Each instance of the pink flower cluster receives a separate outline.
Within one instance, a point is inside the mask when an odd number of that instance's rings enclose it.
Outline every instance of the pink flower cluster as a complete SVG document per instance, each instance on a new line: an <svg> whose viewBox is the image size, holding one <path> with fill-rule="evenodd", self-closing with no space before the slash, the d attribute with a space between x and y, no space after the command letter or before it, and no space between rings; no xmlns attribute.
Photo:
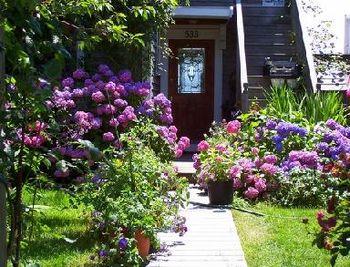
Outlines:
<svg viewBox="0 0 350 267"><path fill-rule="evenodd" d="M17 129L17 136L19 140L22 140L23 137L24 144L28 147L33 148L38 148L42 146L42 144L46 142L47 138L46 139L46 134L44 131L47 127L46 123L40 121L36 121L33 125L28 127L28 132L25 132L22 136L22 129Z"/></svg>
<svg viewBox="0 0 350 267"><path fill-rule="evenodd" d="M274 155L267 155L262 158L257 157L254 161L247 158L243 158L237 161L237 163L230 168L229 172L230 176L233 180L233 186L236 191L241 191L246 198L251 199L255 199L261 196L266 192L268 185L269 179L274 176L278 172L278 168L275 164L277 163L277 157Z"/></svg>
<svg viewBox="0 0 350 267"><path fill-rule="evenodd" d="M175 147L175 156L178 158L182 156L183 155L183 151L190 146L190 140L188 137L184 137L184 136L180 138L177 144L176 145L177 135L177 128L173 125L169 127L163 126L161 126L157 127L157 133L170 145L174 145Z"/></svg>
<svg viewBox="0 0 350 267"><path fill-rule="evenodd" d="M197 146L197 148L199 152L203 152L208 150L210 146L208 142L204 140L202 140L202 142L201 140Z"/></svg>
<svg viewBox="0 0 350 267"><path fill-rule="evenodd" d="M228 122L226 128L227 132L231 134L235 134L239 132L241 128L241 124L238 120L235 120Z"/></svg>

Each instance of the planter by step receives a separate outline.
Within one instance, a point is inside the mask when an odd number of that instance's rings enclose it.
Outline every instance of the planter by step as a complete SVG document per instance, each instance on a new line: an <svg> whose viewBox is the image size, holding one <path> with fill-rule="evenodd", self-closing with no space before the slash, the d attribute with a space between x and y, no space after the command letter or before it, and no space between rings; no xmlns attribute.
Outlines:
<svg viewBox="0 0 350 267"><path fill-rule="evenodd" d="M227 181L217 181L208 183L208 189L209 203L212 205L228 205L232 203L233 197L233 182L234 181L231 180Z"/></svg>
<svg viewBox="0 0 350 267"><path fill-rule="evenodd" d="M137 247L139 252L139 255L144 258L148 256L149 255L150 245L150 240L141 230L137 230L135 234L135 238L137 243Z"/></svg>

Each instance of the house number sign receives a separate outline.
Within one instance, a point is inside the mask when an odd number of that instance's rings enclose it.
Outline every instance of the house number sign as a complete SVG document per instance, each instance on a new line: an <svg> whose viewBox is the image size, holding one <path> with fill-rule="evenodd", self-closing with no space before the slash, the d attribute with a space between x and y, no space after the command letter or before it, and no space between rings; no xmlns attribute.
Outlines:
<svg viewBox="0 0 350 267"><path fill-rule="evenodd" d="M263 6L278 7L283 7L285 4L285 0L262 0L262 4Z"/></svg>
<svg viewBox="0 0 350 267"><path fill-rule="evenodd" d="M185 38L188 39L194 39L199 37L199 35L198 30L186 30L185 33Z"/></svg>

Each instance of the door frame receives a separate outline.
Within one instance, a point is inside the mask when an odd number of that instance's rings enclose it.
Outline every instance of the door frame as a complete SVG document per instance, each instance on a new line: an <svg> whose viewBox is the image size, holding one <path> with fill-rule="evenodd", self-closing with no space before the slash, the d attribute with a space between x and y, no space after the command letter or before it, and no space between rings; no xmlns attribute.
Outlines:
<svg viewBox="0 0 350 267"><path fill-rule="evenodd" d="M180 39L201 40L210 39L215 41L214 56L214 110L213 112L214 116L213 120L219 122L222 118L222 99L223 77L223 50L226 49L226 24L218 24L216 25L172 25L168 31L167 39L163 42L165 42L165 47L168 47L168 39ZM164 95L169 96L168 91L168 69L169 65L168 58L163 56L159 58L161 63L160 80L160 87L161 91ZM188 34L188 31L193 31L197 33L193 35Z"/></svg>

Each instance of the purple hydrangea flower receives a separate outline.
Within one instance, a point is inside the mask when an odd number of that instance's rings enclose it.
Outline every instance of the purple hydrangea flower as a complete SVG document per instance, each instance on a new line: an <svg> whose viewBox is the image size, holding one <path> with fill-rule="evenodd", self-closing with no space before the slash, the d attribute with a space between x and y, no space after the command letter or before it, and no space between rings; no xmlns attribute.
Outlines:
<svg viewBox="0 0 350 267"><path fill-rule="evenodd" d="M110 142L114 140L115 138L114 134L110 132L105 132L107 133L104 133L102 137L103 141L105 141Z"/></svg>
<svg viewBox="0 0 350 267"><path fill-rule="evenodd" d="M66 78L62 81L62 86L65 87L72 88L74 85L74 79L70 77Z"/></svg>
<svg viewBox="0 0 350 267"><path fill-rule="evenodd" d="M254 199L258 197L259 193L259 192L256 188L252 187L248 187L248 188L244 193L245 196L250 199Z"/></svg>
<svg viewBox="0 0 350 267"><path fill-rule="evenodd" d="M84 96L84 91L82 89L78 88L74 89L72 93L73 97L78 98L80 98Z"/></svg>
<svg viewBox="0 0 350 267"><path fill-rule="evenodd" d="M97 92L92 93L91 97L94 102L98 103L102 103L106 99L104 95L101 91L97 91Z"/></svg>
<svg viewBox="0 0 350 267"><path fill-rule="evenodd" d="M74 79L80 80L87 77L87 73L82 69L81 68L76 70L75 70L72 75Z"/></svg>
<svg viewBox="0 0 350 267"><path fill-rule="evenodd" d="M277 124L274 120L268 119L266 122L266 128L270 130L276 129L274 128L278 125Z"/></svg>
<svg viewBox="0 0 350 267"><path fill-rule="evenodd" d="M121 70L118 74L118 78L120 82L125 83L131 82L132 80L132 75L131 71L127 70Z"/></svg>

